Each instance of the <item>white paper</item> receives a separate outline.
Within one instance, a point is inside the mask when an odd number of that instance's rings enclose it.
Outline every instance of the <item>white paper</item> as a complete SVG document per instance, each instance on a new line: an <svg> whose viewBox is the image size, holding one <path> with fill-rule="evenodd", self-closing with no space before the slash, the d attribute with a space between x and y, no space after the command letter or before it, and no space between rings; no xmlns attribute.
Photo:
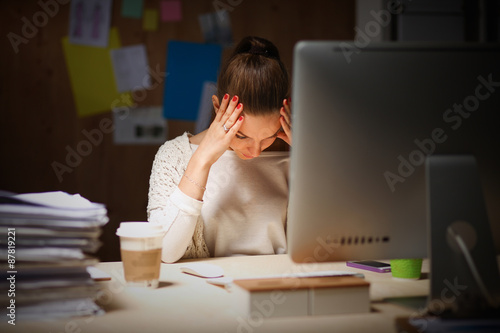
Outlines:
<svg viewBox="0 0 500 333"><path fill-rule="evenodd" d="M87 271L90 275L92 279L96 281L100 281L111 280L111 275L99 269L94 266L88 266L87 269Z"/></svg>
<svg viewBox="0 0 500 333"><path fill-rule="evenodd" d="M81 316L89 316L89 318L94 318L91 316L103 315L105 312L89 297L85 298L67 299L50 301L20 306L15 310L17 310L16 314L24 320L45 321L52 319L60 319Z"/></svg>
<svg viewBox="0 0 500 333"><path fill-rule="evenodd" d="M217 91L216 83L207 81L203 85L199 106L198 117L196 122L195 135L201 132L209 127L212 115L213 110L212 95L216 95Z"/></svg>
<svg viewBox="0 0 500 333"><path fill-rule="evenodd" d="M156 107L142 107L133 109L129 109L125 112L113 111L114 127L114 140L115 144L161 144L166 141L167 133L166 121L163 117L162 112L162 106Z"/></svg>
<svg viewBox="0 0 500 333"><path fill-rule="evenodd" d="M107 221L107 210L104 204L97 203L93 203L77 194L72 195L65 192L57 191L51 192L29 193L8 196L12 200L17 200L17 203L4 203L0 205L0 220L4 220L8 218L25 219L49 219L53 218L66 219L78 219L91 220L96 223L104 225Z"/></svg>
<svg viewBox="0 0 500 333"><path fill-rule="evenodd" d="M88 222L90 227L98 222L99 225L104 224L108 221L106 216L107 212L105 208L95 209L67 209L37 206L29 206L14 204L12 205L4 204L0 206L0 216L31 219L51 219L55 218L62 219L91 220L93 220Z"/></svg>
<svg viewBox="0 0 500 333"><path fill-rule="evenodd" d="M219 11L203 14L198 17L200 26L206 43L212 43L219 44L225 47L231 46L233 42L231 24L229 14L226 10L219 10Z"/></svg>
<svg viewBox="0 0 500 333"><path fill-rule="evenodd" d="M26 202L44 206L57 208L68 209L99 209L103 207L103 204L98 203L94 203L83 197L79 194L70 194L65 192L59 191L54 191L50 192L30 193L17 194L12 197L22 200Z"/></svg>
<svg viewBox="0 0 500 333"><path fill-rule="evenodd" d="M110 25L111 19L112 0L71 0L69 31L69 43L76 44L99 47L108 47Z"/></svg>
<svg viewBox="0 0 500 333"><path fill-rule="evenodd" d="M32 248L16 248L16 261L31 261L42 262L57 261L65 259L80 260L84 259L85 255L81 249L77 248L47 247L36 247ZM7 258L7 249L0 249L0 255L5 258Z"/></svg>
<svg viewBox="0 0 500 333"><path fill-rule="evenodd" d="M115 79L117 86L117 91L121 93L124 92L146 89L151 87L151 80L148 68L148 63L146 49L143 44L124 47L117 49L110 50L113 67Z"/></svg>

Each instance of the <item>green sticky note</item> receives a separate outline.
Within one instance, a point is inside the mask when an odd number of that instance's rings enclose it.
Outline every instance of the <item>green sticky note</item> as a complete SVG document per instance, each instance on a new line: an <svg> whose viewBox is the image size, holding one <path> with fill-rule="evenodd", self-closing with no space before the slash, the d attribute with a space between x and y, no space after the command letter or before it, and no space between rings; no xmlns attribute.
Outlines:
<svg viewBox="0 0 500 333"><path fill-rule="evenodd" d="M124 17L135 18L139 19L142 17L143 11L143 0L122 0L121 15Z"/></svg>

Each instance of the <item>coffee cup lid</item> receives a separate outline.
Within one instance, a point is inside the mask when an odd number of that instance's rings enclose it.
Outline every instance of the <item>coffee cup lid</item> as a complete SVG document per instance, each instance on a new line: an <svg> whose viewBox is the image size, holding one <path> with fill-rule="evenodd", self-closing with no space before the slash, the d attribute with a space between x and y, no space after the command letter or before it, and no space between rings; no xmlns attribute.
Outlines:
<svg viewBox="0 0 500 333"><path fill-rule="evenodd" d="M155 237L159 236L163 234L163 230L161 226L153 224L146 222L121 222L119 227L116 232L116 235L123 237L139 238L146 237Z"/></svg>

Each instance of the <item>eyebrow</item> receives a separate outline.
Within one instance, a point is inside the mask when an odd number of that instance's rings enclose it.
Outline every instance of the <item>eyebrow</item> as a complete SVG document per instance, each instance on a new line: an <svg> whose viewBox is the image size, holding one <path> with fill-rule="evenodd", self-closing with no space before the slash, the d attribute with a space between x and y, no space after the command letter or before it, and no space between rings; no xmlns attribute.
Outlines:
<svg viewBox="0 0 500 333"><path fill-rule="evenodd" d="M278 132L279 133L281 129L281 126L276 132L276 133L266 138L267 140L267 138L271 138L277 136ZM243 136L248 137L250 137L240 131L237 132L237 133Z"/></svg>

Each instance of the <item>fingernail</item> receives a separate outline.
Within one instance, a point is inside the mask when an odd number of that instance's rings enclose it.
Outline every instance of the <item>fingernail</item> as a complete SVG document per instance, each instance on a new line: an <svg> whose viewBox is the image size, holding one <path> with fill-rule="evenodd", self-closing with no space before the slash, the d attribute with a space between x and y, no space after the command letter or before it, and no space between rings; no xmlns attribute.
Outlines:
<svg viewBox="0 0 500 333"><path fill-rule="evenodd" d="M232 100L234 102L236 102L238 98L237 96L234 96Z"/></svg>
<svg viewBox="0 0 500 333"><path fill-rule="evenodd" d="M237 107L237 109L241 109L242 105L240 102ZM234 99L233 98L233 100L234 100Z"/></svg>
<svg viewBox="0 0 500 333"><path fill-rule="evenodd" d="M227 94L224 95L224 100L227 100L229 97L229 95Z"/></svg>
<svg viewBox="0 0 500 333"><path fill-rule="evenodd" d="M286 105L288 105L288 101L286 98L284 101L285 106Z"/></svg>
<svg viewBox="0 0 500 333"><path fill-rule="evenodd" d="M238 120L241 121L243 120L243 116L240 116Z"/></svg>

